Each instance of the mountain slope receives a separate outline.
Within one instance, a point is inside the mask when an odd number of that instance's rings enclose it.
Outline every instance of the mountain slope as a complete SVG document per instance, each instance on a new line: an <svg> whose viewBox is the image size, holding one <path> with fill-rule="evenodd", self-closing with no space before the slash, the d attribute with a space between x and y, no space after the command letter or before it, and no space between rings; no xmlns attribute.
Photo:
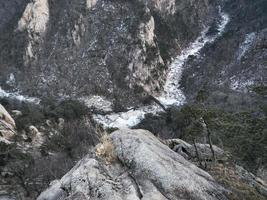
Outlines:
<svg viewBox="0 0 267 200"><path fill-rule="evenodd" d="M18 90L25 94L41 97L47 96L58 97L80 97L94 94L106 96L112 100L116 99L117 103L126 106L131 104L142 95L142 90L137 90L141 86L151 93L156 93L161 90L164 82L168 62L172 54L178 53L171 50L175 49L180 50L198 36L204 25L213 22L211 16L215 15L215 4L207 1L192 1L188 2L178 1L106 1L102 0L96 1L74 0L70 1L36 0L27 5L22 14L20 5L15 5L18 7L17 16L21 15L20 20L14 18L9 24L10 30L3 30L1 42L5 45L0 54L1 76L2 88ZM14 77L15 84L6 84L10 76ZM13 6L11 1L9 6Z"/></svg>

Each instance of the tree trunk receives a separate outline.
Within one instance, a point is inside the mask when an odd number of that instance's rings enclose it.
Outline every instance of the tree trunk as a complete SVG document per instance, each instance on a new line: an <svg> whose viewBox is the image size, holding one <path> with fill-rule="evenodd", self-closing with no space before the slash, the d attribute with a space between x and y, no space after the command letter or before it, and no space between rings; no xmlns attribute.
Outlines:
<svg viewBox="0 0 267 200"><path fill-rule="evenodd" d="M203 168L200 156L197 148L195 139L193 139L193 144L195 149L197 160L198 158L199 165L202 169L202 166Z"/></svg>
<svg viewBox="0 0 267 200"><path fill-rule="evenodd" d="M208 142L211 150L212 156L213 161L216 162L216 158L212 143L211 137L211 133L207 127L208 136L207 134L208 138Z"/></svg>
<svg viewBox="0 0 267 200"><path fill-rule="evenodd" d="M212 158L213 162L216 162L215 152L214 151L211 138L211 133L209 128L203 116L202 120L203 118L203 126L204 124L203 128L205 129L207 136L210 149L212 154Z"/></svg>
<svg viewBox="0 0 267 200"><path fill-rule="evenodd" d="M166 112L168 112L168 111L165 107L158 99L151 95L149 95L149 98L157 104Z"/></svg>
<svg viewBox="0 0 267 200"><path fill-rule="evenodd" d="M147 91L146 89L142 88L144 92L145 92L148 97L149 98L157 104L166 112L168 112L167 108L156 98Z"/></svg>

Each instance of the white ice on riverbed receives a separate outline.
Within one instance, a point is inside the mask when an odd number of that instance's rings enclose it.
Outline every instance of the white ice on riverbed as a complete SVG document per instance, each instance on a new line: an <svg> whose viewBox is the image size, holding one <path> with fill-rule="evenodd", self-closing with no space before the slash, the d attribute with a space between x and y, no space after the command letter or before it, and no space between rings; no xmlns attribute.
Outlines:
<svg viewBox="0 0 267 200"><path fill-rule="evenodd" d="M126 112L114 113L106 115L102 115L98 114L99 115L93 115L94 120L99 123L103 125L106 128L120 128L120 129L124 128L128 128L133 127L137 125L145 118L145 114L155 114L161 110L161 108L159 106L155 105L149 105L151 106L146 106L136 109L132 109Z"/></svg>

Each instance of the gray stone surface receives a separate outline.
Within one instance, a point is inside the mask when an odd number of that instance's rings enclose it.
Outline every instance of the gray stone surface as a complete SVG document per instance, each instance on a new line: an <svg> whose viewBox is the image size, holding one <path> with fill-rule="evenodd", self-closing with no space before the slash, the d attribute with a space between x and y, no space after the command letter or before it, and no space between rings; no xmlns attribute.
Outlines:
<svg viewBox="0 0 267 200"><path fill-rule="evenodd" d="M16 127L14 119L11 116L4 107L0 104L0 142L5 142L3 143L9 144L10 142L16 134L15 127Z"/></svg>
<svg viewBox="0 0 267 200"><path fill-rule="evenodd" d="M196 158L196 150L194 146L194 145L188 143L180 139L170 139L164 141L172 150L178 153L187 159L191 159ZM212 157L212 153L209 144L206 144L196 143L196 145L199 155L202 160L206 160L213 159ZM224 159L227 155L225 154L224 150L220 148L215 145L213 145L213 149L215 154L216 159Z"/></svg>
<svg viewBox="0 0 267 200"><path fill-rule="evenodd" d="M160 192L166 199L199 199L197 200L206 199L226 199L222 194L222 188L216 184L210 175L184 159L184 158L170 149L158 140L154 135L147 131L141 130L121 130L113 133L111 137L113 141L119 160L130 169L129 170L136 179L143 194L149 196L156 191Z"/></svg>
<svg viewBox="0 0 267 200"><path fill-rule="evenodd" d="M59 181L56 182L39 196L37 200L57 200L63 198L67 193L68 199L120 200L174 200L181 199L204 200L227 199L223 193L224 189L216 183L210 175L189 162L162 143L150 132L142 130L130 130L126 129L117 131L111 134L111 140L114 147L114 151L119 159L111 163L107 163L97 156L87 156L83 159L69 172Z"/></svg>

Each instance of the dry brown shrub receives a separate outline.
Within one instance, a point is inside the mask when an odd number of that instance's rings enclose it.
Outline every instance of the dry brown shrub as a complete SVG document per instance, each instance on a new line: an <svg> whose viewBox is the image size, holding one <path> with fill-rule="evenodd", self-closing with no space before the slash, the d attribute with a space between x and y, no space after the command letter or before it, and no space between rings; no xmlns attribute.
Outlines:
<svg viewBox="0 0 267 200"><path fill-rule="evenodd" d="M96 147L96 155L105 159L105 160L108 164L113 162L117 160L117 157L115 153L114 146L109 135L105 132L103 132L102 135L101 139L100 137L100 142Z"/></svg>

